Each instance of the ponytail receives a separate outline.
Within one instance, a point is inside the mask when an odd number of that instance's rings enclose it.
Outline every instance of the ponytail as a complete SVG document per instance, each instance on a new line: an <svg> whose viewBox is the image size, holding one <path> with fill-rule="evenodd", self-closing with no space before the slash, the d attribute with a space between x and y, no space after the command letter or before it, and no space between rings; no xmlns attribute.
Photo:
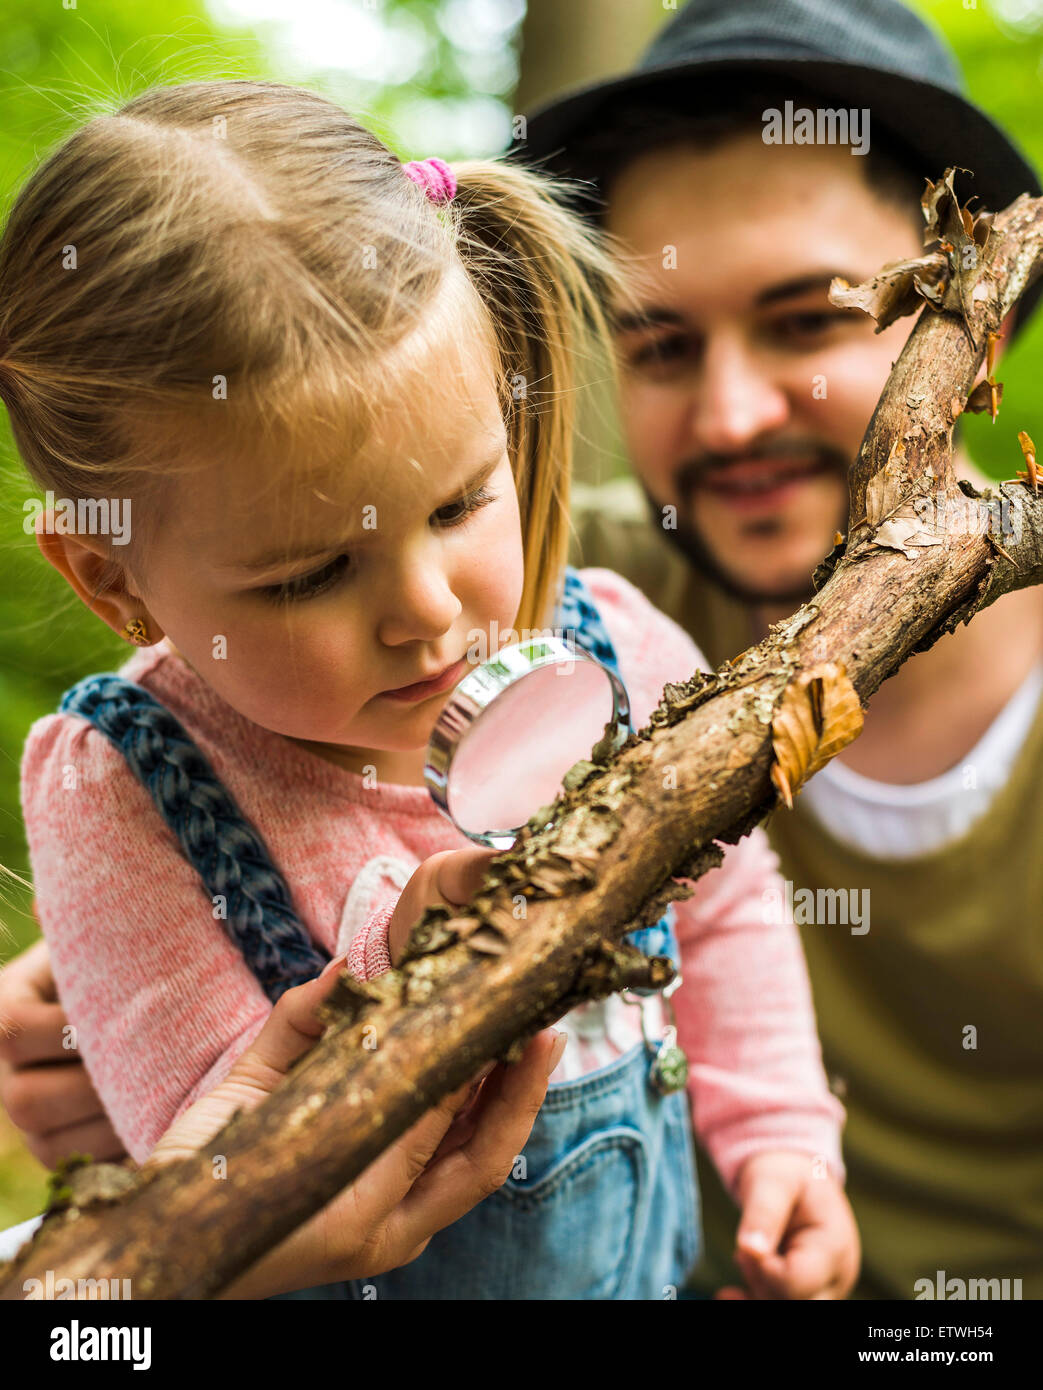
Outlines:
<svg viewBox="0 0 1043 1390"><path fill-rule="evenodd" d="M579 363L592 361L614 375L607 303L611 297L621 298L626 291L601 237L564 206L570 185L504 162L478 161L453 165L458 190L450 206L456 219L458 252L492 319L501 356L502 394L524 532L525 582L517 626L536 629L550 621L552 604L559 598L568 551L569 493L576 424L576 403Z"/></svg>

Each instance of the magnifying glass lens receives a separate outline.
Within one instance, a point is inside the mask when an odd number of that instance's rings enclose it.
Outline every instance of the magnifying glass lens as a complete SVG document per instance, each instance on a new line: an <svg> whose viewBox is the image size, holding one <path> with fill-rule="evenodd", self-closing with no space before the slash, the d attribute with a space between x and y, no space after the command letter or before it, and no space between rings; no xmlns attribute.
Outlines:
<svg viewBox="0 0 1043 1390"><path fill-rule="evenodd" d="M578 761L587 758L611 721L625 737L630 712L625 691L614 673L579 649L562 643L555 648L541 647L535 660L526 644L504 649L465 678L443 710L430 739L425 777L437 805L465 835L477 842L503 849L512 845L520 827L561 792L563 775Z"/></svg>
<svg viewBox="0 0 1043 1390"><path fill-rule="evenodd" d="M539 807L552 801L561 789L563 774L578 760L589 756L612 714L611 690L602 670L590 662L575 662L570 672L561 666L542 666L502 692L465 733L454 760L449 789L449 808L457 824L471 833L522 825Z"/></svg>

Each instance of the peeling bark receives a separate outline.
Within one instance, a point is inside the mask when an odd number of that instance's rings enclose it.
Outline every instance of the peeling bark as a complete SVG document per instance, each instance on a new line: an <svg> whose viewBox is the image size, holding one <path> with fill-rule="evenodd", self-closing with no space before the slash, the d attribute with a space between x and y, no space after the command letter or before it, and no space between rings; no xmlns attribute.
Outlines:
<svg viewBox="0 0 1043 1390"><path fill-rule="evenodd" d="M131 1277L136 1299L212 1297L332 1198L430 1106L493 1058L515 1059L528 1037L581 1002L636 983L666 984L673 971L619 945L624 932L656 921L669 901L691 896L675 877L696 878L721 861L719 844L736 842L775 806L773 724L785 691L801 674L830 662L843 667L862 704L902 663L1006 592L1043 580L1043 502L1028 479L979 494L953 475L951 437L990 339L1043 262L1043 201L1022 197L992 221L970 221L954 201L948 176L925 194L925 210L941 244L928 265L904 266L902 294L880 297L888 312L927 303L883 393L850 474L853 526L816 573L817 597L719 672L668 685L648 724L608 758L599 747L574 769L564 796L529 822L513 848L493 859L481 894L459 912L429 908L415 929L402 967L366 985L344 976L326 1004L324 1037L260 1108L237 1115L203 1151L130 1181L64 1174L61 1205L14 1261L0 1268L0 1297L21 1298L23 1281L50 1270L70 1278ZM224 1154L228 1178L215 1183L210 1159ZM967 271L966 244L977 246L981 260ZM363 1030L373 1028L380 1046L363 1048Z"/></svg>

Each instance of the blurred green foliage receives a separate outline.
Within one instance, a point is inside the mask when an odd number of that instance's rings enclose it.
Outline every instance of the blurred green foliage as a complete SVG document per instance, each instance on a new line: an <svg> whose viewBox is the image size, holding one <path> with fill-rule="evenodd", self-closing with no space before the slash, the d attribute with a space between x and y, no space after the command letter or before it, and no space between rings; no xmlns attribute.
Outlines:
<svg viewBox="0 0 1043 1390"><path fill-rule="evenodd" d="M197 0L151 0L131 6L124 0L93 0L89 7L69 9L32 0L6 0L0 35L0 191L5 215L14 194L41 158L76 126L151 84L213 76L226 64L229 75L249 76L263 56L253 41L220 34ZM38 555L34 538L23 533L24 504L31 491L12 444L7 413L0 411L0 863L24 876L28 871L18 797L18 769L22 744L31 721L54 709L63 688L91 670L110 669L125 657L125 646L85 610ZM0 1110L0 1228L39 1211L45 1195L45 1176ZM4 883L0 892L0 963L36 936L28 889Z"/></svg>
<svg viewBox="0 0 1043 1390"><path fill-rule="evenodd" d="M219 75L249 76L265 54L249 36L220 35L199 0L167 0L130 6L123 0L98 0L76 9L40 5L37 0L7 0L0 36L0 191L5 215L12 198L39 160L75 127L150 85ZM18 769L21 748L30 722L54 708L62 690L86 672L110 668L125 657L126 647L84 609L37 553L34 537L23 532L24 504L32 492L14 449L6 411L0 414L0 863L24 876L27 865L19 812ZM37 934L27 913L28 894L17 888L5 891L4 924L20 944ZM9 954L0 941L0 961Z"/></svg>
<svg viewBox="0 0 1043 1390"><path fill-rule="evenodd" d="M959 58L971 98L1018 144L1035 168L1043 171L1043 125L1039 117L1043 96L1043 0L924 0L905 1L944 34ZM1038 443L1043 441L1043 400L1037 390L1043 364L1043 313L1036 313L996 372L1005 385L1004 404L995 423L986 415L965 415L961 421L966 446L983 471L996 478L1011 478L1023 465L1016 433L1024 428ZM973 181L959 175L958 189L965 198L973 193ZM1017 28L1012 20L1022 17Z"/></svg>

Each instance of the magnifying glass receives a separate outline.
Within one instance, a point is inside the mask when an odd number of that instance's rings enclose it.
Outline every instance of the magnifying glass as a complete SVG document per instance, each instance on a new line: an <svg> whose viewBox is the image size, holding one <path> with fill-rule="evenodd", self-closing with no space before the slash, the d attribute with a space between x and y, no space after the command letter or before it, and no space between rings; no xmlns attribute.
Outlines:
<svg viewBox="0 0 1043 1390"><path fill-rule="evenodd" d="M630 708L627 692L618 675L568 639L552 635L507 646L476 667L455 687L430 735L424 770L425 781L439 810L471 841L500 851L512 847L522 826L542 807L553 802L563 789L563 777L576 762L589 758L595 745L608 737L607 751L614 752L630 734Z"/></svg>

